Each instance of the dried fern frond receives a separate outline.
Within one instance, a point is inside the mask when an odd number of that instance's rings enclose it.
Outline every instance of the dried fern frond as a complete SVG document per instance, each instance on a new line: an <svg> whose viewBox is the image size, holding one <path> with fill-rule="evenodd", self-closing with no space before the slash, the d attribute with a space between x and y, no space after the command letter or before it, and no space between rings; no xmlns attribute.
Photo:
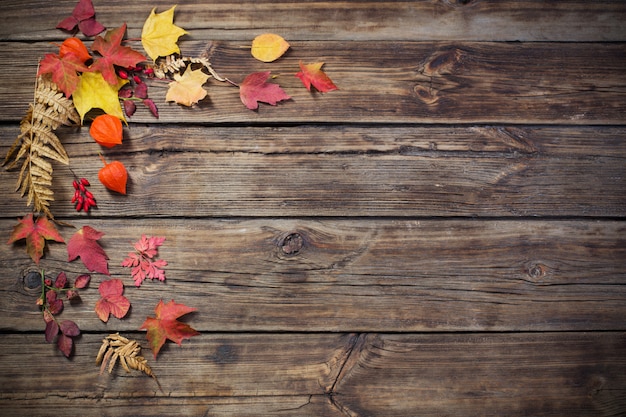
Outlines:
<svg viewBox="0 0 626 417"><path fill-rule="evenodd" d="M138 370L155 379L160 389L160 384L147 363L146 359L140 355L141 347L136 341L127 339L118 333L108 335L103 339L102 344L96 358L96 364L101 366L100 371L101 375L108 366L108 373L112 373L114 367L118 360L123 368L128 372L132 370Z"/></svg>
<svg viewBox="0 0 626 417"><path fill-rule="evenodd" d="M50 204L54 200L51 188L53 167L49 160L53 160L66 165L69 164L69 158L59 138L54 132L59 126L80 122L80 118L71 100L67 99L48 75L37 77L34 95L34 99L27 113L20 123L20 133L6 155L3 165L8 165L6 169L13 169L21 162L16 189L22 197L27 195L27 205L33 205L35 211L43 213L52 219L52 215L49 208Z"/></svg>
<svg viewBox="0 0 626 417"><path fill-rule="evenodd" d="M217 74L212 67L208 58L202 57L198 58L192 57L183 57L173 54L175 55L170 55L163 58L159 58L155 63L154 70L155 76L159 78L164 78L168 75L180 73L189 65L194 64L199 64L207 70L209 74L219 81L226 81L226 79Z"/></svg>

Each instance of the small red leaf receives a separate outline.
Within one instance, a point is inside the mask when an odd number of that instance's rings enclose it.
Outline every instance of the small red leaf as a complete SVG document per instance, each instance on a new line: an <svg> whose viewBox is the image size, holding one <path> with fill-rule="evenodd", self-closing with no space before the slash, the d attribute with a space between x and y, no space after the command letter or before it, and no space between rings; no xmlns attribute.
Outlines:
<svg viewBox="0 0 626 417"><path fill-rule="evenodd" d="M72 261L80 256L82 263L91 271L109 275L107 259L109 259L102 247L98 244L97 240L101 238L104 234L89 226L84 226L79 231L75 233L68 243L67 247L68 255L68 261Z"/></svg>
<svg viewBox="0 0 626 417"><path fill-rule="evenodd" d="M53 320L46 322L45 337L46 342L51 343L53 342L54 338L58 333L59 331L59 327L56 321Z"/></svg>
<svg viewBox="0 0 626 417"><path fill-rule="evenodd" d="M57 342L57 346L60 351L67 357L71 356L73 346L73 342L72 338L61 333L61 334L58 335Z"/></svg>
<svg viewBox="0 0 626 417"><path fill-rule="evenodd" d="M75 7L72 13L72 15L61 21L56 27L59 29L63 29L69 31L74 31L77 25L85 36L93 36L105 30L105 27L95 20L95 11L91 0L80 0Z"/></svg>
<svg viewBox="0 0 626 417"><path fill-rule="evenodd" d="M76 323L70 320L65 320L60 323L60 327L59 325L61 331L64 335L72 337L77 336L80 334L80 330Z"/></svg>
<svg viewBox="0 0 626 417"><path fill-rule="evenodd" d="M270 71L265 72L259 72L248 75L240 85L240 98L243 104L250 110L256 110L258 107L258 101L272 105L276 105L280 101L292 98L286 94L279 85L266 82L270 75Z"/></svg>
<svg viewBox="0 0 626 417"><path fill-rule="evenodd" d="M297 77L301 79L302 82L309 91L311 90L311 85L316 88L321 93L327 92L339 89L338 88L321 68L324 64L323 62L308 64L303 64L301 60L299 64L301 71L296 74Z"/></svg>
<svg viewBox="0 0 626 417"><path fill-rule="evenodd" d="M60 272L57 277L54 284L54 287L60 289L64 288L67 284L68 281L67 276L65 272Z"/></svg>
<svg viewBox="0 0 626 417"><path fill-rule="evenodd" d="M86 288L90 281L91 277L91 276L87 274L83 274L83 275L78 276L75 281L74 286L75 288L80 289Z"/></svg>

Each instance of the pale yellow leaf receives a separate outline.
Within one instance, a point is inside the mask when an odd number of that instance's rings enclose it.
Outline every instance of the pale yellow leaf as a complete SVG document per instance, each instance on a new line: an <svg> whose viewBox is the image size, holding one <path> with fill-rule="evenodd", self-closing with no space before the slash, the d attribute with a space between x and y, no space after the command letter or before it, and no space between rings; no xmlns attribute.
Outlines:
<svg viewBox="0 0 626 417"><path fill-rule="evenodd" d="M210 77L201 70L203 69L192 70L189 65L183 75L175 74L174 77L175 81L171 82L166 96L166 101L172 101L187 106L191 106L207 96L207 91L202 86Z"/></svg>

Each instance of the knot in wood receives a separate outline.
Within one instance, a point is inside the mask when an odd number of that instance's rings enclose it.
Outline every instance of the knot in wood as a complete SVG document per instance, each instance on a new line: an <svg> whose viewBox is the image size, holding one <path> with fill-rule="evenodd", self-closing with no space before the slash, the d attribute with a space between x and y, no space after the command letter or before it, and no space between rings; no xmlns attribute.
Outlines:
<svg viewBox="0 0 626 417"><path fill-rule="evenodd" d="M540 263L534 263L528 266L527 273L531 281L538 281L542 279L546 276L547 272L547 266Z"/></svg>
<svg viewBox="0 0 626 417"><path fill-rule="evenodd" d="M291 233L284 238L281 243L281 248L284 254L291 255L296 254L302 249L304 241L302 237L299 233L293 232L295 233Z"/></svg>
<svg viewBox="0 0 626 417"><path fill-rule="evenodd" d="M23 278L23 282L24 286L28 289L35 289L40 287L42 282L41 275L39 271L28 271Z"/></svg>

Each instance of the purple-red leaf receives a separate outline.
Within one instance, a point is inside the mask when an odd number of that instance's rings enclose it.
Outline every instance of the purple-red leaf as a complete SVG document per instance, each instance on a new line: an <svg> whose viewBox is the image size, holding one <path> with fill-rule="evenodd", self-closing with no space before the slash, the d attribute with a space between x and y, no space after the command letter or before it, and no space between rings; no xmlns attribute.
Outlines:
<svg viewBox="0 0 626 417"><path fill-rule="evenodd" d="M60 327L59 325L61 331L64 335L72 337L77 336L80 334L80 330L76 323L70 320L65 320L60 323Z"/></svg>
<svg viewBox="0 0 626 417"><path fill-rule="evenodd" d="M64 288L67 284L68 280L67 281L67 276L65 272L60 272L57 277L54 284L54 287L60 289Z"/></svg>
<svg viewBox="0 0 626 417"><path fill-rule="evenodd" d="M250 110L256 110L258 107L258 101L272 105L276 105L279 101L291 99L279 85L266 82L270 75L270 71L249 74L240 85L240 98L243 104Z"/></svg>
<svg viewBox="0 0 626 417"><path fill-rule="evenodd" d="M82 33L87 36L94 36L106 29L103 25L96 21L95 16L95 11L91 0L80 0L75 7L72 13L72 15L61 21L56 27L67 31L73 32L77 26Z"/></svg>
<svg viewBox="0 0 626 417"><path fill-rule="evenodd" d="M75 288L80 289L86 288L90 281L91 276L88 274L85 274L78 276L75 281L74 286Z"/></svg>
<svg viewBox="0 0 626 417"><path fill-rule="evenodd" d="M60 351L67 357L71 356L73 346L73 342L72 338L62 333L58 335L57 342L57 346Z"/></svg>
<svg viewBox="0 0 626 417"><path fill-rule="evenodd" d="M45 338L46 342L51 343L54 341L54 337L58 334L59 330L59 326L55 320L52 320L46 323L45 334Z"/></svg>

